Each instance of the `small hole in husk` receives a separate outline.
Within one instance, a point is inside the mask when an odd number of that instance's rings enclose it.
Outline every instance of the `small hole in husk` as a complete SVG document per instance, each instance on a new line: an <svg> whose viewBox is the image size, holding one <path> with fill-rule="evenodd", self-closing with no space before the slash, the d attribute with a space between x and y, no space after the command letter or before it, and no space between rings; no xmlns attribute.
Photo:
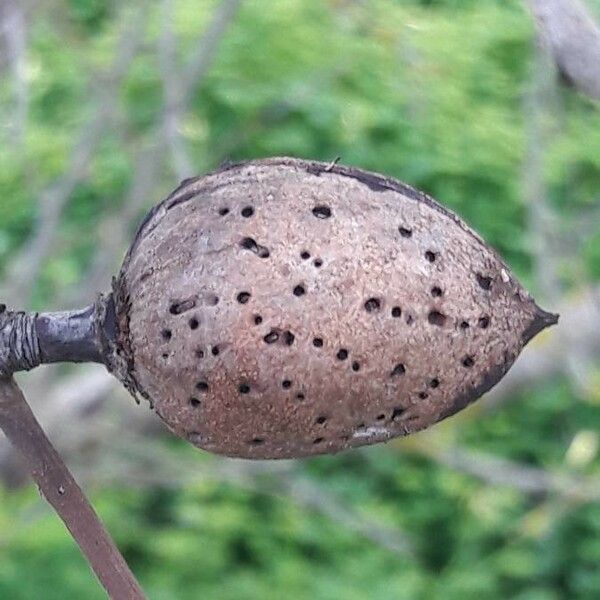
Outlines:
<svg viewBox="0 0 600 600"><path fill-rule="evenodd" d="M322 425L323 424L327 421L327 417L325 416L318 416L315 422L318 424Z"/></svg>
<svg viewBox="0 0 600 600"><path fill-rule="evenodd" d="M435 262L437 255L436 253L430 250L429 250L425 252L425 258L431 263Z"/></svg>
<svg viewBox="0 0 600 600"><path fill-rule="evenodd" d="M298 285L293 288L293 293L296 297L300 297L305 294L305 290L304 286L300 285Z"/></svg>
<svg viewBox="0 0 600 600"><path fill-rule="evenodd" d="M250 391L250 387L248 384L244 383L243 383L238 386L238 390L240 394L248 394Z"/></svg>
<svg viewBox="0 0 600 600"><path fill-rule="evenodd" d="M440 384L439 380L436 378L434 378L430 380L429 384L431 388L438 388Z"/></svg>
<svg viewBox="0 0 600 600"><path fill-rule="evenodd" d="M209 387L208 383L205 381L200 381L196 383L196 389L197 389L202 392L204 392L208 391Z"/></svg>
<svg viewBox="0 0 600 600"><path fill-rule="evenodd" d="M228 214L229 212L229 208L225 207L224 207L219 210L219 214L220 216L224 216Z"/></svg>
<svg viewBox="0 0 600 600"><path fill-rule="evenodd" d="M240 292L237 296L237 301L241 304L246 304L249 300L251 296L252 295L248 292L244 291L245 292Z"/></svg>
<svg viewBox="0 0 600 600"><path fill-rule="evenodd" d="M309 252L307 251L302 251L300 257L304 260L308 260L310 257L311 256Z"/></svg>
<svg viewBox="0 0 600 600"><path fill-rule="evenodd" d="M264 439L262 438L256 437L249 441L249 443L252 445L260 445L264 443Z"/></svg>
<svg viewBox="0 0 600 600"><path fill-rule="evenodd" d="M178 315L190 310L196 306L196 301L193 299L186 300L172 303L169 308L169 312L173 315Z"/></svg>
<svg viewBox="0 0 600 600"><path fill-rule="evenodd" d="M292 381L287 379L282 381L282 386L284 389L288 389L291 388L292 384Z"/></svg>
<svg viewBox="0 0 600 600"><path fill-rule="evenodd" d="M169 329L163 329L161 333L162 338L166 341L169 341L172 337L172 331Z"/></svg>
<svg viewBox="0 0 600 600"><path fill-rule="evenodd" d="M312 212L314 216L320 219L325 219L330 218L332 213L329 207L325 205L319 205L312 208Z"/></svg>
<svg viewBox="0 0 600 600"><path fill-rule="evenodd" d="M218 345L216 345L212 347L211 351L213 356L218 356L220 352L220 349Z"/></svg>
<svg viewBox="0 0 600 600"><path fill-rule="evenodd" d="M198 398L194 397L190 397L189 401L191 406L195 408L199 407L201 403L201 402Z"/></svg>
<svg viewBox="0 0 600 600"><path fill-rule="evenodd" d="M490 290L492 282L492 278L488 276L485 276L479 273L477 275L477 281L480 287L486 291Z"/></svg>
<svg viewBox="0 0 600 600"><path fill-rule="evenodd" d="M247 237L242 239L240 243L241 247L254 253L260 258L269 258L270 254L269 250L265 247L259 244L252 238Z"/></svg>
<svg viewBox="0 0 600 600"><path fill-rule="evenodd" d="M205 354L203 349L196 349L195 352L195 356L200 359L204 358Z"/></svg>
<svg viewBox="0 0 600 600"><path fill-rule="evenodd" d="M392 378L393 377L397 376L404 375L406 371L405 365L401 363L400 363L396 365L391 373Z"/></svg>
<svg viewBox="0 0 600 600"><path fill-rule="evenodd" d="M360 364L356 361L352 363L352 369L354 372L358 372L360 369Z"/></svg>
<svg viewBox="0 0 600 600"><path fill-rule="evenodd" d="M248 218L254 215L254 211L253 207L249 206L247 206L242 209L241 214L243 217Z"/></svg>
<svg viewBox="0 0 600 600"><path fill-rule="evenodd" d="M392 420L396 420L402 416L402 415L405 411L405 409L401 407L395 407L393 410L391 417Z"/></svg>
<svg viewBox="0 0 600 600"><path fill-rule="evenodd" d="M254 324L256 325L260 325L263 321L263 320L262 316L258 315L255 315L254 318Z"/></svg>
<svg viewBox="0 0 600 600"><path fill-rule="evenodd" d="M463 330L465 330L469 328L470 326L468 322L466 321L462 321L460 324L460 328Z"/></svg>
<svg viewBox="0 0 600 600"><path fill-rule="evenodd" d="M393 307L391 313L393 318L400 318L402 314L402 311L400 307L396 306L397 307Z"/></svg>
<svg viewBox="0 0 600 600"><path fill-rule="evenodd" d="M469 368L473 366L474 366L474 361L473 357L469 356L467 356L463 358L462 363L464 367Z"/></svg>
<svg viewBox="0 0 600 600"><path fill-rule="evenodd" d="M289 331L284 331L283 335L283 339L284 343L288 346L290 346L294 343L295 337L293 333Z"/></svg>
<svg viewBox="0 0 600 600"><path fill-rule="evenodd" d="M314 266L318 268L320 268L323 264L323 263L322 259L318 259L320 258L314 260Z"/></svg>
<svg viewBox="0 0 600 600"><path fill-rule="evenodd" d="M408 228L401 226L399 228L399 232L401 236L405 238L409 238L412 237L412 230Z"/></svg>
<svg viewBox="0 0 600 600"><path fill-rule="evenodd" d="M431 295L434 297L440 297L443 295L443 291L440 287L436 286L434 286L431 290Z"/></svg>
<svg viewBox="0 0 600 600"><path fill-rule="evenodd" d="M373 297L369 299L365 302L364 307L367 312L373 312L379 310L381 307L381 300L378 298Z"/></svg>
<svg viewBox="0 0 600 600"><path fill-rule="evenodd" d="M199 320L195 317L190 319L188 324L189 324L190 329L194 330L198 329L199 325Z"/></svg>
<svg viewBox="0 0 600 600"><path fill-rule="evenodd" d="M323 345L324 343L322 338L319 338L317 337L313 339L313 346L319 348L323 347Z"/></svg>
<svg viewBox="0 0 600 600"><path fill-rule="evenodd" d="M441 327L445 324L446 320L446 316L438 311L431 311L428 316L428 320L430 324Z"/></svg>
<svg viewBox="0 0 600 600"><path fill-rule="evenodd" d="M279 337L279 332L275 330L271 330L269 333L264 336L263 340L268 344L272 344L278 341Z"/></svg>
<svg viewBox="0 0 600 600"><path fill-rule="evenodd" d="M317 445L318 444L322 443L324 440L324 438L322 437L318 437L313 440L313 444Z"/></svg>
<svg viewBox="0 0 600 600"><path fill-rule="evenodd" d="M479 318L478 324L481 329L487 329L489 326L490 322L490 318L486 316Z"/></svg>
<svg viewBox="0 0 600 600"><path fill-rule="evenodd" d="M418 395L419 398L423 400L427 399L429 396L429 394L425 392L420 392Z"/></svg>
<svg viewBox="0 0 600 600"><path fill-rule="evenodd" d="M348 357L348 350L344 348L343 348L339 350L338 351L336 355L337 359L341 361L346 360Z"/></svg>

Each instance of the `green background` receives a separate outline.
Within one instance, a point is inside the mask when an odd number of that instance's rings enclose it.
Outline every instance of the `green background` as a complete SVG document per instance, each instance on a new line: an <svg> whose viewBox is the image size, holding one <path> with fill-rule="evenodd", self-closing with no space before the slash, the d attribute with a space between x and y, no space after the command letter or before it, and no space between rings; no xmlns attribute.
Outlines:
<svg viewBox="0 0 600 600"><path fill-rule="evenodd" d="M134 486L116 470L96 474L96 460L77 459L91 498L151 598L280 599L428 599L509 598L543 600L600 598L600 506L595 501L550 490L525 491L515 484L496 485L446 465L423 450L430 443L454 447L551 474L593 479L599 476L600 377L597 362L584 389L560 371L488 412L475 407L426 433L380 447L262 468L248 486L237 477L219 475L223 462L159 433L143 446L153 454L126 458L140 471L153 470L154 459L172 461L160 471L177 475ZM531 89L541 66L535 61L533 20L518 0L370 0L246 0L226 32L208 74L194 89L180 123L180 132L196 175L214 168L224 161L278 155L340 161L397 177L425 191L456 211L492 244L547 309L557 301L539 275L526 190L532 140ZM124 206L140 152L155 148L165 105L158 47L165 25L161 3L121 3L104 0L57 0L30 5L27 14L28 117L20 140L13 135L14 93L10 69L0 60L0 274L10 284L11 266L34 230L42 191L68 169L79 133L98 112L99 89L108 84L94 74L110 72L123 28L141 20L141 46L118 88L112 124L104 128L84 176L77 182L61 215L56 240L24 304L37 309L61 307L91 270L99 243L99 224ZM552 107L539 119L545 136L540 171L553 221L549 240L560 299L575 297L600 279L600 107L562 85L552 86ZM7 484L0 491L0 599L100 598L104 596L59 520L42 505L35 489ZM219 3L176 0L170 14L177 46L175 63L182 71ZM133 216L130 231L145 211L179 184L167 149L160 149L156 182ZM413 551L406 554L357 531L371 523L390 531L402 531ZM309 505L296 483L335 501L335 515ZM578 442L591 451L577 459ZM287 486L280 486L279 469L284 469ZM107 462L126 460L116 453Z"/></svg>

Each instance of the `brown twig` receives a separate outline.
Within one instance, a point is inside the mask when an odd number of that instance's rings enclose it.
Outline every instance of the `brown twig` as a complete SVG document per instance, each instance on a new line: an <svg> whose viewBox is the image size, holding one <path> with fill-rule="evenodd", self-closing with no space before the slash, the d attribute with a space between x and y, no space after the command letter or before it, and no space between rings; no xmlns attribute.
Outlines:
<svg viewBox="0 0 600 600"><path fill-rule="evenodd" d="M58 513L88 561L91 567L111 598L118 600L132 600L145 598L140 586L110 536L33 414L21 391L12 378L0 378L0 427L13 445L25 458L32 476L42 494Z"/></svg>

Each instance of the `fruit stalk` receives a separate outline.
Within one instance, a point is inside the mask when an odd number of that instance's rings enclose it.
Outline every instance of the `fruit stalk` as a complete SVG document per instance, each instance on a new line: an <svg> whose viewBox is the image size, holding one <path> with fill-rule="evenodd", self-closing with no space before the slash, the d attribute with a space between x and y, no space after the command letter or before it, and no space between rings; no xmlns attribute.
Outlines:
<svg viewBox="0 0 600 600"><path fill-rule="evenodd" d="M4 305L0 305L0 376L8 377L16 372L30 370L42 364L61 362L93 362L104 363L103 349L106 345L102 318L106 304L101 296L96 303L82 309L62 312L33 313L10 311Z"/></svg>
<svg viewBox="0 0 600 600"><path fill-rule="evenodd" d="M63 521L110 597L114 599L143 600L145 595L114 542L60 456L46 435L12 376L14 372L31 369L41 364L66 361L73 362L103 362L105 301L101 296L95 304L80 310L39 314L8 311L0 305L0 427L10 442L25 459L32 477L42 494Z"/></svg>

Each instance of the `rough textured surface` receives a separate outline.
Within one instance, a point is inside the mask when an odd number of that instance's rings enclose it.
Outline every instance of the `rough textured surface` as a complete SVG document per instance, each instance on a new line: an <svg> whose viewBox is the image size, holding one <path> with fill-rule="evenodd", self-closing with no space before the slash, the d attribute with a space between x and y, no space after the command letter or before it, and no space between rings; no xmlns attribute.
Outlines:
<svg viewBox="0 0 600 600"><path fill-rule="evenodd" d="M128 378L176 434L207 450L228 455L257 458L281 458L331 452L390 439L425 428L465 407L501 379L529 339L557 318L540 310L498 257L470 228L432 199L393 179L341 166L283 158L232 165L205 177L186 181L144 219L115 285L118 350L128 366Z"/></svg>
<svg viewBox="0 0 600 600"><path fill-rule="evenodd" d="M0 304L0 377L10 377L14 372L22 370L30 370L40 365L42 360L38 338L35 325L35 314L30 313L9 311L4 304Z"/></svg>

